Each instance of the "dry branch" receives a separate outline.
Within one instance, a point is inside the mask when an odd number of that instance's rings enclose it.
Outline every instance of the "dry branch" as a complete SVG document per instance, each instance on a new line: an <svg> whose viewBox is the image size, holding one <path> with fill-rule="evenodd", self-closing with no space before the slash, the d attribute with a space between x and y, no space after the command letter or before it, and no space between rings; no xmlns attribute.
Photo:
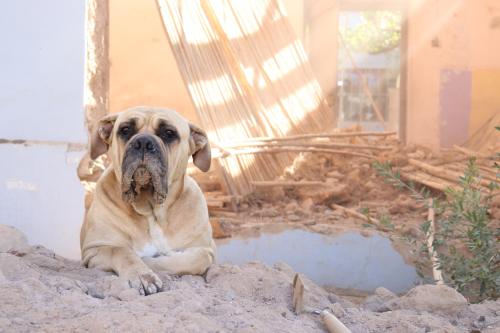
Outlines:
<svg viewBox="0 0 500 333"><path fill-rule="evenodd" d="M378 219L374 218L368 217L356 211L333 203L329 205L335 209L343 212L350 216L358 218L363 220L375 226L378 230L385 231L389 231L389 229L383 226Z"/></svg>

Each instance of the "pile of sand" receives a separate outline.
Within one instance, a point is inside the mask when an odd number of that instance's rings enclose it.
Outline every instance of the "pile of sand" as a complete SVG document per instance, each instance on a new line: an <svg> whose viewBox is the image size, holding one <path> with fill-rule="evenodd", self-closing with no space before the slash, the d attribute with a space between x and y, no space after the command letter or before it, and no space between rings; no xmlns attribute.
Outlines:
<svg viewBox="0 0 500 333"><path fill-rule="evenodd" d="M288 265L281 264L271 268L259 263L253 263L242 266L215 265L210 269L205 278L192 276L174 277L160 274L166 289L162 292L146 297L138 295L136 291L126 288L118 277L112 274L90 269L84 269L79 262L65 259L40 246L29 247L24 236L13 228L0 225L0 332L46 331L51 332L85 331L98 332L105 331L128 332L158 331L171 332L320 332L325 330L318 316L311 314L295 315L291 310L291 283L294 273ZM467 332L474 330L484 332L497 332L500 328L500 302L487 302L477 305L469 305L463 297L452 289L442 286L421 286L413 289L406 295L399 297L384 289L380 288L361 305L356 305L322 289L306 279L306 305L319 309L330 308L332 312L354 332Z"/></svg>

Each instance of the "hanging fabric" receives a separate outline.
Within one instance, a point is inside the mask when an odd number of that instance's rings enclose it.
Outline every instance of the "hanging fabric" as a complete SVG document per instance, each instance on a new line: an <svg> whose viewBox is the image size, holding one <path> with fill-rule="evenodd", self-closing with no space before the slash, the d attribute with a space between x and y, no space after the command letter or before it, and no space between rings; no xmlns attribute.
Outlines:
<svg viewBox="0 0 500 333"><path fill-rule="evenodd" d="M301 42L295 35L280 3L275 0L236 1L224 0L184 1L180 0L157 0L165 29L180 71L193 102L202 125L207 131L211 143L224 151L231 151L223 147L255 137L283 137L288 135L309 133L328 130L333 126L333 111L326 105L319 85L313 74ZM273 179L283 173L284 168L291 162L292 155L288 153L270 154L242 154L235 156L229 155L219 159L227 189L232 194L246 194L252 190L252 181Z"/></svg>

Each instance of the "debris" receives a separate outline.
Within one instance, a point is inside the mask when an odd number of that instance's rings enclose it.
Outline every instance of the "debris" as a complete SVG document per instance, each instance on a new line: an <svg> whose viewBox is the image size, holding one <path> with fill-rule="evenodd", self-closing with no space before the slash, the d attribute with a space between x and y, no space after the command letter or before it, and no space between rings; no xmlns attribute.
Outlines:
<svg viewBox="0 0 500 333"><path fill-rule="evenodd" d="M340 183L327 182L322 182L322 186L314 187L306 187L297 189L297 195L304 200L311 199L314 204L325 204L329 202L333 202L340 203L347 202L349 198L348 188L346 184Z"/></svg>
<svg viewBox="0 0 500 333"><path fill-rule="evenodd" d="M306 211L311 211L314 206L314 202L312 198L308 198L303 201L302 201L300 205L303 210Z"/></svg>

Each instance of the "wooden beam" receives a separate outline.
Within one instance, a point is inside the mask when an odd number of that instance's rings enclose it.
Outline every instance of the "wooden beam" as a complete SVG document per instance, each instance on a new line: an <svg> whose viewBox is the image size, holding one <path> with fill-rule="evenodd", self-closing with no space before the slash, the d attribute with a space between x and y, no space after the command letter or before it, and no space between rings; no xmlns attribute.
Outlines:
<svg viewBox="0 0 500 333"><path fill-rule="evenodd" d="M84 97L85 119L86 128L90 132L94 123L99 119L108 113L109 85L109 0L86 0L86 44L85 67Z"/></svg>
<svg viewBox="0 0 500 333"><path fill-rule="evenodd" d="M301 147L297 147L285 146L287 147L269 148L255 148L236 150L238 149L229 149L225 150L220 154L220 158L224 158L238 155L259 154L269 154L299 152L321 153L330 154L334 154L359 157L370 159L374 159L374 156L366 154L360 153L341 150L321 148Z"/></svg>
<svg viewBox="0 0 500 333"><path fill-rule="evenodd" d="M433 278L436 284L440 285L444 284L444 281L440 267L439 259L437 254L434 248L435 224L435 213L433 205L434 205L434 199L429 199L428 217L429 227L426 235L426 239L427 247L430 258L432 264L432 268Z"/></svg>
<svg viewBox="0 0 500 333"><path fill-rule="evenodd" d="M272 143L264 142L249 142L247 143L237 143L226 145L222 148L235 148L260 147L264 147L269 148L289 146L300 147L325 148L343 148L363 150L375 150L384 151L393 150L395 147L375 145L357 144L338 143L328 142L318 142L296 143L276 142Z"/></svg>
<svg viewBox="0 0 500 333"><path fill-rule="evenodd" d="M371 136L376 137L385 137L392 136L397 134L397 132L371 132L364 131L360 132L352 132L330 133L315 133L296 135L291 135L284 137L256 137L244 140L239 140L226 144L240 144L252 142L283 142L300 140L304 139L325 138L340 138L363 137ZM219 145L225 147L225 143L220 141Z"/></svg>
<svg viewBox="0 0 500 333"><path fill-rule="evenodd" d="M457 183L463 175L463 173L458 172L447 169L441 167L433 166L424 162L418 160L412 159L408 159L409 164L417 167L434 176ZM479 181L480 185L488 187L491 182L485 179L480 179Z"/></svg>
<svg viewBox="0 0 500 333"><path fill-rule="evenodd" d="M325 186L325 182L317 181L252 181L251 184L256 187L293 187L314 186Z"/></svg>

